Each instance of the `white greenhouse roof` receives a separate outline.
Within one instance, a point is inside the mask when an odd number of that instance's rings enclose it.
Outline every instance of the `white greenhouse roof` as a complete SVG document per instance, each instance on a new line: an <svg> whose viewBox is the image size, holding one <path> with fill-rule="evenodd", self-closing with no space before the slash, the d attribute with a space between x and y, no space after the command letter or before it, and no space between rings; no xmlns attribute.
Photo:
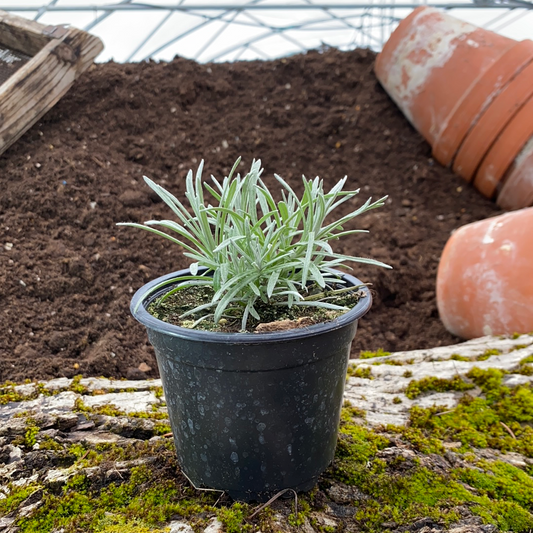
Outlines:
<svg viewBox="0 0 533 533"><path fill-rule="evenodd" d="M533 3L525 0L469 0L445 2L421 2L389 0L291 0L287 2L276 0L253 0L227 1L205 0L155 0L151 2L124 0L113 3L105 0L47 0L0 0L0 9L50 25L69 24L92 33L103 40L105 48L97 61L114 60L118 62L140 61L148 59L169 60L178 55L203 62L245 59L270 59L324 46L331 46L346 49L364 46L378 51L401 19L408 15L412 9L422 4L440 7L459 18L518 40L533 39Z"/></svg>

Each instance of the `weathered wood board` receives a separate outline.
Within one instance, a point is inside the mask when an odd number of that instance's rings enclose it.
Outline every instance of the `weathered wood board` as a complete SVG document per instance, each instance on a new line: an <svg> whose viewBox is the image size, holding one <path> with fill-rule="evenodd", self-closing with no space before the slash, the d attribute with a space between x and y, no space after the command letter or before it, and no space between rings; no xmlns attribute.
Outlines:
<svg viewBox="0 0 533 533"><path fill-rule="evenodd" d="M103 44L98 38L75 28L59 26L47 26L0 11L0 155L51 108L55 105L71 86L77 77L89 67L95 58L103 50Z"/></svg>

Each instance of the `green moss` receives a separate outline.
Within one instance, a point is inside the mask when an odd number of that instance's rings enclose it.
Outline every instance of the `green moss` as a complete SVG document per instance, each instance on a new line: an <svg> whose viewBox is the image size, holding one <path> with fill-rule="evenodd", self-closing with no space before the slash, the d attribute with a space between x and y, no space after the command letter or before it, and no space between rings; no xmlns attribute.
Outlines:
<svg viewBox="0 0 533 533"><path fill-rule="evenodd" d="M88 453L81 445L73 445L67 452L75 458L75 466L93 466L118 460L134 460L141 457L157 457L157 463L132 467L119 481L103 486L98 482L82 473L72 476L59 494L45 491L41 506L30 515L20 519L17 524L21 533L49 533L55 530L63 529L65 533L92 532L112 533L122 531L141 533L152 531L165 531L158 527L173 517L190 517L201 523L205 518L193 518L202 515L214 516L215 510L212 506L215 496L211 493L196 493L184 483L184 479L176 475L175 452L148 442L127 446L101 446L97 453ZM4 499L0 504L9 510L15 507L32 492L19 492L19 497L9 505Z"/></svg>
<svg viewBox="0 0 533 533"><path fill-rule="evenodd" d="M413 373L411 372L413 371L407 370L403 373L403 377L408 378L412 377Z"/></svg>
<svg viewBox="0 0 533 533"><path fill-rule="evenodd" d="M37 442L36 438L40 430L40 428L36 425L34 420L30 417L28 417L25 422L26 422L26 429L24 435L19 436L12 440L12 444L18 446L23 446L27 449L31 449Z"/></svg>
<svg viewBox="0 0 533 533"><path fill-rule="evenodd" d="M514 371L514 373L516 373L524 375L529 376L533 375L533 365L529 364L525 364L527 365L520 365L519 368Z"/></svg>
<svg viewBox="0 0 533 533"><path fill-rule="evenodd" d="M396 396L397 397L394 397L392 401L394 404L398 404L402 403L402 399L400 397Z"/></svg>
<svg viewBox="0 0 533 533"><path fill-rule="evenodd" d="M19 412L12 415L12 418L27 418L32 416L33 412L29 410L26 410Z"/></svg>
<svg viewBox="0 0 533 533"><path fill-rule="evenodd" d="M350 401L344 401L343 408L341 412L341 420L347 422L351 422L355 418L359 418L366 419L366 412L362 409L351 405Z"/></svg>
<svg viewBox="0 0 533 533"><path fill-rule="evenodd" d="M368 461L376 455L378 451L386 447L390 443L388 439L354 422L350 413L343 409L341 416L341 422L333 471L334 478L349 484L354 484L356 480L361 478L366 475L365 469Z"/></svg>
<svg viewBox="0 0 533 533"><path fill-rule="evenodd" d="M529 376L533 375L533 355L530 355L520 360L518 370L517 368L514 372Z"/></svg>
<svg viewBox="0 0 533 533"><path fill-rule="evenodd" d="M441 439L431 435L414 425L411 424L406 426L401 426L387 425L386 428L388 431L400 434L405 440L409 442L414 449L423 453L430 453L441 454L446 452ZM411 413L411 421L414 416L413 410Z"/></svg>
<svg viewBox="0 0 533 533"><path fill-rule="evenodd" d="M359 357L359 358L363 359L367 359L371 358L380 357L391 355L391 352L384 351L381 347L378 350L374 352L370 351L361 351Z"/></svg>
<svg viewBox="0 0 533 533"><path fill-rule="evenodd" d="M39 427L32 424L28 424L25 434L24 438L25 440L25 446L28 448L32 448L37 442L36 437L39 432Z"/></svg>
<svg viewBox="0 0 533 533"><path fill-rule="evenodd" d="M354 520L359 531L370 533L380 533L389 529L384 524L394 522L397 527L407 525L420 518L429 517L446 527L460 518L458 507L466 506L486 523L495 525L504 531L528 532L533 526L533 478L518 468L502 462L472 460L471 466L450 470L449 474L443 475L427 468L417 459L405 459L400 455L386 463L379 456L380 450L390 445L387 438L351 422L349 416L344 416L334 465L328 473L336 479L357 487L367 498L358 500ZM419 443L415 448L424 453L444 452L441 439L444 435L437 430L435 434L417 426L423 426L434 420L438 421L453 413L436 416L446 408L435 407L431 409L413 408L411 415L411 426L404 428L389 426L385 428L387 432L401 433L402 438ZM464 429L469 419L469 413L460 415L464 422L458 425ZM463 460L470 460L465 453Z"/></svg>
<svg viewBox="0 0 533 533"><path fill-rule="evenodd" d="M489 400L501 394L502 390L502 382L503 376L508 373L504 370L496 369L490 368L492 369L483 370L477 367L474 367L465 375L470 379L479 387ZM509 391L506 387L504 391Z"/></svg>
<svg viewBox="0 0 533 533"><path fill-rule="evenodd" d="M462 361L469 361L472 360L468 357L462 356L458 354L452 354L450 358L451 360Z"/></svg>
<svg viewBox="0 0 533 533"><path fill-rule="evenodd" d="M163 397L164 392L162 387L152 387L150 390L154 391L155 397L159 399Z"/></svg>
<svg viewBox="0 0 533 533"><path fill-rule="evenodd" d="M370 367L361 367L353 365L351 365L350 367L349 365L347 372L348 376L366 379L373 379L372 375L372 371Z"/></svg>
<svg viewBox="0 0 533 533"><path fill-rule="evenodd" d="M9 490L3 493L8 495L4 498L0 499L0 515L3 516L18 508L21 503L39 489L39 487L33 484L27 485L29 486L20 487L10 484L5 487Z"/></svg>
<svg viewBox="0 0 533 533"><path fill-rule="evenodd" d="M86 405L80 397L75 400L74 411L115 417L126 416L132 418L140 418L158 420L167 420L168 416L166 413L159 411L157 405L152 405L152 411L147 412L143 411L138 411L126 413L126 412L112 405L108 404L100 406L92 407Z"/></svg>
<svg viewBox="0 0 533 533"><path fill-rule="evenodd" d="M410 399L413 399L426 392L433 391L437 392L458 391L463 391L471 389L474 387L471 383L467 383L458 376L455 376L450 379L431 377L424 378L420 380L414 380L410 382L405 391L406 396Z"/></svg>
<svg viewBox="0 0 533 533"><path fill-rule="evenodd" d="M395 360L392 359L388 360L371 363L373 366L386 365L399 366L403 366L404 364L405 363L400 360Z"/></svg>
<svg viewBox="0 0 533 533"><path fill-rule="evenodd" d="M172 430L170 425L168 424L160 423L156 423L154 426L154 434L157 435L164 435L170 433L171 433Z"/></svg>
<svg viewBox="0 0 533 533"><path fill-rule="evenodd" d="M487 523L491 523L499 527L503 531L530 533L533 526L533 515L528 511L524 509L518 504L512 501L493 501L491 505L491 512L487 513L486 508L472 507L473 512L480 515Z"/></svg>
<svg viewBox="0 0 533 533"><path fill-rule="evenodd" d="M96 525L95 533L168 533L168 528L161 529L159 528L154 528L151 526L147 526L137 519L130 520L126 519L122 516L119 516L106 514L97 526Z"/></svg>
<svg viewBox="0 0 533 533"><path fill-rule="evenodd" d="M68 390L72 391L79 394L86 394L88 391L87 387L84 386L80 384L82 377L82 375L78 375L74 376L70 385L68 388Z"/></svg>
<svg viewBox="0 0 533 533"><path fill-rule="evenodd" d="M288 517L288 522L290 526L296 527L300 527L304 525L306 519L309 515L310 511L310 507L308 503L303 499L299 499L298 511L290 513Z"/></svg>
<svg viewBox="0 0 533 533"><path fill-rule="evenodd" d="M493 348L495 349L488 349L482 354L475 356L471 358L471 357L462 356L458 354L452 354L450 358L451 360L462 361L483 361L488 359L492 356L499 355L502 353L501 350Z"/></svg>
<svg viewBox="0 0 533 533"><path fill-rule="evenodd" d="M483 391L484 397L474 398L466 394L453 410L437 406L425 409L416 406L411 409L409 430L420 430L424 436L462 442L464 451L470 447L491 447L505 452L512 451L522 453L529 457L533 457L533 389L529 386L519 386L511 389L502 385L503 371L495 369L482 370L475 368L468 373L468 377Z"/></svg>
<svg viewBox="0 0 533 533"><path fill-rule="evenodd" d="M251 524L246 524L245 519L251 512L247 504L235 503L230 507L222 508L217 512L217 517L224 526L225 531L228 533L238 533L252 531L252 527Z"/></svg>
<svg viewBox="0 0 533 533"><path fill-rule="evenodd" d="M477 489L479 493L487 496L490 498L500 500L509 499L519 504L524 507L533 509L533 478L521 470L507 463L496 461L479 460L475 464L476 469L459 469L454 471L460 481L465 483Z"/></svg>
<svg viewBox="0 0 533 533"><path fill-rule="evenodd" d="M524 349L532 345L530 344L519 344L517 345L516 345L509 350L510 352L519 350ZM530 357L532 357L531 355Z"/></svg>
<svg viewBox="0 0 533 533"><path fill-rule="evenodd" d="M7 380L4 384L0 385L0 405L5 405L11 402L17 402L34 399L37 395L36 394L28 395L24 395L15 390L16 384Z"/></svg>
<svg viewBox="0 0 533 533"><path fill-rule="evenodd" d="M37 389L37 394L40 395L49 396L60 393L60 390L56 390L52 391L47 388L46 389L46 384L43 382L36 382L35 385Z"/></svg>
<svg viewBox="0 0 533 533"><path fill-rule="evenodd" d="M362 425L365 413L346 402L341 413L341 424L335 460L320 482L340 481L357 488L362 496L357 501L353 527L362 533L382 533L390 529L386 523L396 522L395 529L411 524L417 519L429 517L445 527L460 518L459 507L469 509L488 524L493 524L504 531L526 532L533 529L533 468L528 473L502 462L475 459L475 454L464 453L472 447L486 447L519 452L533 458L533 391L531 386L505 387L502 383L505 371L473 368L467 376L482 390L483 397L474 398L466 394L455 409L436 406L426 409L413 406L407 427L389 426L372 430ZM99 466L103 469L114 462L150 458L149 466L136 466L122 473L117 481L104 485L81 473L72 476L60 492L52 493L46 487L34 486L23 488L10 486L9 496L0 501L0 514L4 515L14 510L36 490L44 490L43 505L16 523L22 533L47 533L63 529L65 533L163 533L165 523L172 519L185 519L199 531L203 530L209 519L216 516L223 524L226 532L273 531L272 510L262 511L251 527L245 519L251 512L248 506L241 504L214 506L220 494L193 490L179 472L171 438L125 446L105 444L92 448L76 444L58 452L64 458L69 458L74 468ZM431 469L434 454L444 453L446 441L461 441L462 467L446 471ZM309 495L299 499L298 515L292 513L288 520L294 527L312 519ZM399 441L418 451L418 456L384 453L385 448L401 450ZM157 422L155 431L161 434L171 429L164 423ZM41 445L45 440L33 435ZM33 436L24 437L31 444ZM28 428L35 427L29 418Z"/></svg>
<svg viewBox="0 0 533 533"><path fill-rule="evenodd" d="M501 351L497 349L487 349L483 354L479 355L474 358L477 361L481 361L489 359L492 356L501 354Z"/></svg>

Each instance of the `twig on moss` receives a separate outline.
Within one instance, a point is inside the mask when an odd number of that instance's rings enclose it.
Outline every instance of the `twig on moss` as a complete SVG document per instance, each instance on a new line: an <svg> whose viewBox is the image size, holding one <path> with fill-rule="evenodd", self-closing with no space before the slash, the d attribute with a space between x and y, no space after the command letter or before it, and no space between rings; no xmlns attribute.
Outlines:
<svg viewBox="0 0 533 533"><path fill-rule="evenodd" d="M517 440L517 438L513 432L510 428L510 427L505 424L505 423L500 421L500 423L504 428L511 436L513 439Z"/></svg>
<svg viewBox="0 0 533 533"><path fill-rule="evenodd" d="M252 514L248 516L246 520L249 520L256 516L256 515L271 504L281 496L288 491L290 491L294 494L295 502L295 511L294 513L296 517L298 514L298 499L296 491L290 488L281 490L277 493L265 503L256 509Z"/></svg>

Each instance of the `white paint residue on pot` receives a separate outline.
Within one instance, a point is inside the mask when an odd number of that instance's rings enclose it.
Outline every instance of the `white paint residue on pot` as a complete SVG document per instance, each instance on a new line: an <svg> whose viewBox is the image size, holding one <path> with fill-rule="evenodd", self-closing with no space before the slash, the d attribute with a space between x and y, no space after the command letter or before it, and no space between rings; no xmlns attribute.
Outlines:
<svg viewBox="0 0 533 533"><path fill-rule="evenodd" d="M514 250L514 243L510 242L511 241L507 241L502 244L499 249L503 254L508 255Z"/></svg>
<svg viewBox="0 0 533 533"><path fill-rule="evenodd" d="M436 9L427 8L416 15L412 23L412 32L409 39L404 39L392 55L387 74L385 79L380 80L394 100L399 104L408 119L413 122L411 108L414 100L430 75L433 69L442 68L452 56L458 43L465 39L467 35L475 31L477 27L442 14ZM422 23L418 20L435 14L441 18L431 24Z"/></svg>
<svg viewBox="0 0 533 533"><path fill-rule="evenodd" d="M501 222L497 220L499 219L494 219L489 225L483 237L482 242L484 244L490 244L494 243L494 239L493 234L494 230L502 226L504 224Z"/></svg>
<svg viewBox="0 0 533 533"><path fill-rule="evenodd" d="M478 289L489 295L489 304L486 308L486 312L483 317L483 331L494 331L507 330L509 323L509 317L504 311L509 289L505 280L493 269L484 265L480 265L480 278L481 282Z"/></svg>

